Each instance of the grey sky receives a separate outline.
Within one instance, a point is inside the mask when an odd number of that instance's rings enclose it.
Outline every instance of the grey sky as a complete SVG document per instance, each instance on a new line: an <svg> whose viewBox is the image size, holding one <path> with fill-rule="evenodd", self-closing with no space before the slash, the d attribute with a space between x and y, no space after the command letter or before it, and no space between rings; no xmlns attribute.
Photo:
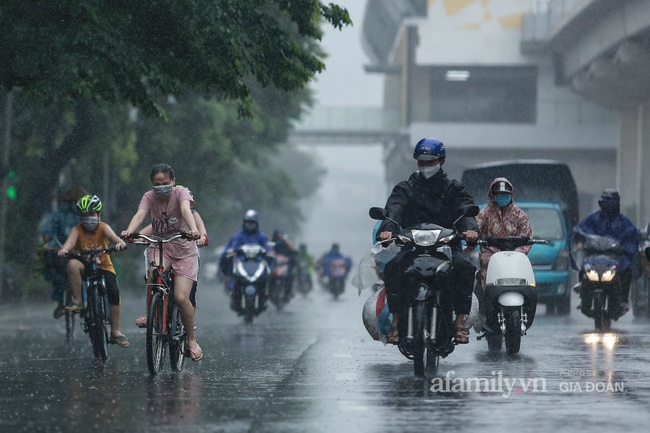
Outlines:
<svg viewBox="0 0 650 433"><path fill-rule="evenodd" d="M305 206L307 221L303 228L304 240L316 257L328 249L334 241L340 243L343 253L351 255L356 265L361 257L371 247L371 235L374 222L368 216L369 206L383 206L387 197L383 176L382 150L380 144L361 146L310 146L309 151L317 157L328 171L320 191ZM326 62L327 68L313 85L319 106L364 107L380 107L382 98L382 76L366 74L362 66L368 62L361 46L360 35L366 0L339 0L335 3L347 8L354 23L354 27L346 27L341 31L328 27L322 42L329 56Z"/></svg>
<svg viewBox="0 0 650 433"><path fill-rule="evenodd" d="M382 79L380 75L374 74L367 74L362 67L369 62L361 44L361 30L365 8L367 0L333 0L333 2L347 8L354 24L350 27L345 27L341 30L335 29L331 26L325 26L325 34L322 42L329 56L326 60L326 69L323 73L318 75L312 87L315 91L318 105L325 106L360 106L377 107L381 106L382 96Z"/></svg>

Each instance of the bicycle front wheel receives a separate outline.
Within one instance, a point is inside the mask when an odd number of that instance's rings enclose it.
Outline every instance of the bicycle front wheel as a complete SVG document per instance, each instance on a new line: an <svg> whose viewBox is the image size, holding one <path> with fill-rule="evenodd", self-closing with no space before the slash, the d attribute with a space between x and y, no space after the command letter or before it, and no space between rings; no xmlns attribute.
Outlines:
<svg viewBox="0 0 650 433"><path fill-rule="evenodd" d="M102 299L100 298L97 285L91 285L88 290L88 296L87 307L88 311L86 316L88 323L86 323L92 346L94 357L102 362L102 365L107 359L107 335L104 323L104 317L102 313Z"/></svg>
<svg viewBox="0 0 650 433"><path fill-rule="evenodd" d="M184 363L184 355L187 348L187 340L185 328L183 324L178 306L175 302L171 308L170 323L170 335L171 337L169 345L170 362L172 371L181 371Z"/></svg>
<svg viewBox="0 0 650 433"><path fill-rule="evenodd" d="M64 314L65 318L66 330L66 341L71 344L74 340L75 314L68 310L65 310ZM64 306L68 307L72 305L72 298L69 287L65 292L64 297Z"/></svg>
<svg viewBox="0 0 650 433"><path fill-rule="evenodd" d="M156 375L162 370L163 362L163 358L165 350L165 340L163 323L164 317L164 299L161 293L154 293L149 309L147 322L146 341L147 366L151 375Z"/></svg>

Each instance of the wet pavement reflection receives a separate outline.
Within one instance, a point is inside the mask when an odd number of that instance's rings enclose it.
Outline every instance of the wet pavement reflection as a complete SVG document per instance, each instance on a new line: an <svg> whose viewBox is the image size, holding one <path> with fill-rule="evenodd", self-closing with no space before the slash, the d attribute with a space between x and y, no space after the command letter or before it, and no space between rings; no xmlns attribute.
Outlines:
<svg viewBox="0 0 650 433"><path fill-rule="evenodd" d="M158 377L150 377L146 368L144 331L133 325L144 300L127 296L123 302L123 329L132 344L126 349L109 345L109 363L102 369L93 368L88 337L78 329L72 346L65 343L64 321L51 319L51 304L0 305L0 335L4 344L0 356L0 431L223 432L335 432L467 431L500 432L505 428L524 432L584 430L645 432L650 419L647 403L650 398L649 362L650 322L635 321L630 313L614 324L611 334L593 333L593 322L573 310L570 317L545 316L541 305L534 325L523 339L520 356L490 355L484 340L461 346L441 362L437 376L425 380L413 378L412 363L401 356L396 348L371 340L361 322L361 306L370 293L366 290L360 298L350 286L338 302L317 288L305 298L298 296L280 313L271 307L250 326L230 311L221 287L204 284L198 298L197 335L206 357L199 364L187 360L184 371L176 375L167 369Z"/></svg>

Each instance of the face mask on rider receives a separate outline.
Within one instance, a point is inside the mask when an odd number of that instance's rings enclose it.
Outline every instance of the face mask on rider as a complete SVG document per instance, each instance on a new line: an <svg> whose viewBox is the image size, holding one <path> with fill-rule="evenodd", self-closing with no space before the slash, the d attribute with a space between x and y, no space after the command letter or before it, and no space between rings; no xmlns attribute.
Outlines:
<svg viewBox="0 0 650 433"><path fill-rule="evenodd" d="M153 186L153 189L157 197L162 198L169 196L169 195L172 191L173 187L174 186L170 184L168 185L157 185Z"/></svg>
<svg viewBox="0 0 650 433"><path fill-rule="evenodd" d="M80 218L82 226L87 230L90 231L94 231L98 226L99 221L99 217L89 216L85 217Z"/></svg>
<svg viewBox="0 0 650 433"><path fill-rule="evenodd" d="M511 195L509 194L496 194L494 198L494 200L500 207L504 207L511 203Z"/></svg>
<svg viewBox="0 0 650 433"><path fill-rule="evenodd" d="M440 171L440 164L433 166L419 166L420 171L426 179L429 179Z"/></svg>

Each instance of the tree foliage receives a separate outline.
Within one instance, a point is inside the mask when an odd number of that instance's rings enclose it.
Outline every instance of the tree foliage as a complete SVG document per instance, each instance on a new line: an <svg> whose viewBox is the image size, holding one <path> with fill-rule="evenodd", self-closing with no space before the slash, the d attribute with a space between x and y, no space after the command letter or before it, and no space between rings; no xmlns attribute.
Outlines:
<svg viewBox="0 0 650 433"><path fill-rule="evenodd" d="M324 67L324 53L318 48L323 20L338 28L351 22L346 10L332 4L326 6L314 0L181 0L102 1L98 0L6 0L0 3L0 84L3 103L8 91L14 92L14 115L12 121L11 167L17 172L18 199L9 205L8 256L13 263L25 267L31 262L38 221L49 208L50 198L61 181L79 183L92 193L100 194L107 205L103 214L117 231L126 225L142 193L150 187L149 174L152 164L164 161L176 168L180 183L190 186L211 229L219 233L238 222L245 207L268 209L269 223L297 224L302 219L295 200L313 191L322 172L309 157L289 150L289 156L315 175L298 189L290 186L300 178L286 173L286 159L272 157L287 137L290 121L299 117L303 105L311 103L306 83Z"/></svg>
<svg viewBox="0 0 650 433"><path fill-rule="evenodd" d="M309 47L308 40L320 40L322 18L336 27L352 23L347 11L333 4L325 5L315 0L137 0L52 0L45 2L37 0L4 0L0 5L0 76L0 84L4 89L21 88L41 100L55 101L84 99L107 103L128 102L150 115L164 116L164 111L156 102L157 95L177 95L186 89L206 92L239 103L240 113L250 114L251 104L250 80L288 91L302 89L315 74L324 68L323 57Z"/></svg>

